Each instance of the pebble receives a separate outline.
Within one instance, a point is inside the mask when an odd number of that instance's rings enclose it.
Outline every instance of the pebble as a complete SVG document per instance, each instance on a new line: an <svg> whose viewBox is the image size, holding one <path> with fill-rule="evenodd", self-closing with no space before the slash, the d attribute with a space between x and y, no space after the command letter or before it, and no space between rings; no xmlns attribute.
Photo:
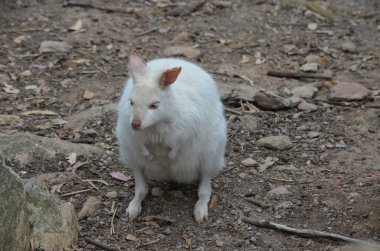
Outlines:
<svg viewBox="0 0 380 251"><path fill-rule="evenodd" d="M310 85L311 84L307 85L299 86L292 88L291 92L293 96L304 98L312 98L314 95L318 90L314 85Z"/></svg>
<svg viewBox="0 0 380 251"><path fill-rule="evenodd" d="M224 242L220 240L216 240L215 245L218 247L223 247L225 243Z"/></svg>
<svg viewBox="0 0 380 251"><path fill-rule="evenodd" d="M285 109L293 107L298 105L301 101L300 99L287 99L279 96L271 92L263 90L259 90L254 96L254 99L257 104L261 107L268 110L273 110L273 111Z"/></svg>
<svg viewBox="0 0 380 251"><path fill-rule="evenodd" d="M113 199L117 197L117 195L118 195L116 191L110 191L112 192L107 192L106 195L106 197L111 198Z"/></svg>
<svg viewBox="0 0 380 251"><path fill-rule="evenodd" d="M286 195L290 193L287 188L283 186L278 186L280 187L277 187L273 189L268 192L268 195L272 197L275 196Z"/></svg>
<svg viewBox="0 0 380 251"><path fill-rule="evenodd" d="M321 61L321 60L320 56L312 54L309 54L305 59L307 63L320 63Z"/></svg>
<svg viewBox="0 0 380 251"><path fill-rule="evenodd" d="M250 167L257 165L257 161L253 160L255 159L249 158L247 158L243 160L242 159L241 164L245 166Z"/></svg>
<svg viewBox="0 0 380 251"><path fill-rule="evenodd" d="M305 72L311 72L313 73L318 71L319 65L318 63L307 63L301 66L301 70Z"/></svg>
<svg viewBox="0 0 380 251"><path fill-rule="evenodd" d="M163 234L168 236L171 235L172 232L171 231L170 227L168 227L163 230Z"/></svg>
<svg viewBox="0 0 380 251"><path fill-rule="evenodd" d="M256 141L256 145L262 146L269 149L280 150L287 150L293 147L293 144L290 137L288 136L280 135L278 136L271 136L262 138Z"/></svg>
<svg viewBox="0 0 380 251"><path fill-rule="evenodd" d="M291 208L293 207L293 203L290 201L285 201L275 206L275 208L276 210L281 209L286 209Z"/></svg>
<svg viewBox="0 0 380 251"><path fill-rule="evenodd" d="M347 147L346 143L342 140L339 141L339 142L335 144L335 147L338 148L346 148Z"/></svg>
<svg viewBox="0 0 380 251"><path fill-rule="evenodd" d="M152 188L151 194L156 197L162 197L164 193L164 191L159 187L156 187Z"/></svg>
<svg viewBox="0 0 380 251"><path fill-rule="evenodd" d="M311 138L315 138L320 136L320 133L315 131L311 131L308 133L308 137Z"/></svg>
<svg viewBox="0 0 380 251"><path fill-rule="evenodd" d="M356 52L356 48L355 44L349 41L345 42L341 45L341 47L342 51L352 53Z"/></svg>
<svg viewBox="0 0 380 251"><path fill-rule="evenodd" d="M67 43L63 41L42 41L39 48L39 52L42 54L43 53L48 53L61 52L65 52L69 51L72 47Z"/></svg>
<svg viewBox="0 0 380 251"><path fill-rule="evenodd" d="M309 112L318 110L318 106L315 105L311 103L305 102L307 101L303 101L298 105L297 109L301 111Z"/></svg>
<svg viewBox="0 0 380 251"><path fill-rule="evenodd" d="M341 101L345 101L362 100L366 98L366 97L370 95L370 91L365 87L362 85L357 83L345 82L340 82L333 87L330 92L329 97L330 100Z"/></svg>
<svg viewBox="0 0 380 251"><path fill-rule="evenodd" d="M317 23L309 23L307 27L309 30L313 31L317 29L318 27Z"/></svg>
<svg viewBox="0 0 380 251"><path fill-rule="evenodd" d="M190 47L182 46L173 46L166 48L163 52L163 54L166 56L180 56L182 55L188 57L186 58L194 59L199 58L201 55L201 51L198 49Z"/></svg>

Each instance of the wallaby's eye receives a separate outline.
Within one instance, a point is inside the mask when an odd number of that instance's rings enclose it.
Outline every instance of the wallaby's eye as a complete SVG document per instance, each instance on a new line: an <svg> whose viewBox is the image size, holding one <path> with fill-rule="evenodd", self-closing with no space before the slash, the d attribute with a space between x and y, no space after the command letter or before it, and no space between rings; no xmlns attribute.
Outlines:
<svg viewBox="0 0 380 251"><path fill-rule="evenodd" d="M134 104L134 103L131 99L130 101L130 105L133 106Z"/></svg>
<svg viewBox="0 0 380 251"><path fill-rule="evenodd" d="M149 106L149 109L157 109L159 104L159 102L153 102L155 103L151 103Z"/></svg>

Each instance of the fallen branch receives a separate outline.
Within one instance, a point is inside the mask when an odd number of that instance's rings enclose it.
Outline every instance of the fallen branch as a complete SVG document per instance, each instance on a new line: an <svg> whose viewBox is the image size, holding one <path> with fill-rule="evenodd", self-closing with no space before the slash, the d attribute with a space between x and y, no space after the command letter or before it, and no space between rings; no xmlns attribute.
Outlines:
<svg viewBox="0 0 380 251"><path fill-rule="evenodd" d="M115 247L112 247L98 241L90 239L91 238L85 238L85 241L95 246L108 251L118 251L119 249Z"/></svg>
<svg viewBox="0 0 380 251"><path fill-rule="evenodd" d="M334 240L342 241L354 244L364 245L376 248L380 248L380 244L375 243L361 240L336 234L323 231L314 230L306 229L300 229L289 227L288 226L276 223L266 220L257 220L250 218L243 218L242 221L259 227L273 229L297 235L304 237L315 238L326 238Z"/></svg>
<svg viewBox="0 0 380 251"><path fill-rule="evenodd" d="M97 9L102 11L120 13L126 13L128 14L135 13L135 10L130 8L126 8L108 7L106 6L102 3L101 2L97 4L92 1L86 0L67 0L69 1L65 1L64 6L67 7L75 7L90 8Z"/></svg>
<svg viewBox="0 0 380 251"><path fill-rule="evenodd" d="M246 198L245 200L256 205L265 209L266 208L270 208L274 205L271 204L259 201L252 198Z"/></svg>
<svg viewBox="0 0 380 251"><path fill-rule="evenodd" d="M333 78L330 76L319 74L315 74L299 72L283 71L268 71L267 75L277 77L282 77L300 79L306 78L317 79L330 80Z"/></svg>
<svg viewBox="0 0 380 251"><path fill-rule="evenodd" d="M150 33L157 31L161 28L159 27L155 27L153 28L152 28L137 34L135 34L135 37L138 37L143 36Z"/></svg>

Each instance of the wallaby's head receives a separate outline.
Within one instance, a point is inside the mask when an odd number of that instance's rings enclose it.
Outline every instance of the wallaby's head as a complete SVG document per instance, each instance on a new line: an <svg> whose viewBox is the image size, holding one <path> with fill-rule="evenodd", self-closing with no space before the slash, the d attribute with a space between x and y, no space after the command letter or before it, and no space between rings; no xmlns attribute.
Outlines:
<svg viewBox="0 0 380 251"><path fill-rule="evenodd" d="M172 68L161 71L149 68L142 58L138 54L134 49L130 54L129 59L129 67L132 79L133 79L133 87L129 102L132 113L130 122L133 129L138 130L146 128L155 124L166 118L168 112L165 100L169 88L176 80L181 71L181 67Z"/></svg>

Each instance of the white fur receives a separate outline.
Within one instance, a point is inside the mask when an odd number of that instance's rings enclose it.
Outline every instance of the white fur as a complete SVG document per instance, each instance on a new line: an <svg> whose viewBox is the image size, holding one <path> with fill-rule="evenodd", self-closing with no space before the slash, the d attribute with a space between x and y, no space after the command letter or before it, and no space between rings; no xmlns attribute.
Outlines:
<svg viewBox="0 0 380 251"><path fill-rule="evenodd" d="M211 76L198 66L184 60L171 58L165 58L148 61L146 72L141 76L132 73L133 77L128 80L122 96L118 106L117 136L120 147L121 159L126 165L134 171L135 179L135 196L128 206L127 212L132 220L141 212L141 202L149 192L145 177L161 181L173 181L183 183L190 183L200 179L198 194L199 199L194 210L194 215L197 222L207 219L208 211L207 205L210 199L211 191L210 181L224 166L224 153L226 142L226 124L223 112L223 106L220 100L215 83ZM176 81L167 88L159 88L159 78L164 71L175 67L182 67L181 71ZM133 130L131 124L132 119L137 116L141 119L142 125L140 130ZM153 110L146 108L150 103L160 101L158 109ZM130 103L131 98L134 103L132 107Z"/></svg>

